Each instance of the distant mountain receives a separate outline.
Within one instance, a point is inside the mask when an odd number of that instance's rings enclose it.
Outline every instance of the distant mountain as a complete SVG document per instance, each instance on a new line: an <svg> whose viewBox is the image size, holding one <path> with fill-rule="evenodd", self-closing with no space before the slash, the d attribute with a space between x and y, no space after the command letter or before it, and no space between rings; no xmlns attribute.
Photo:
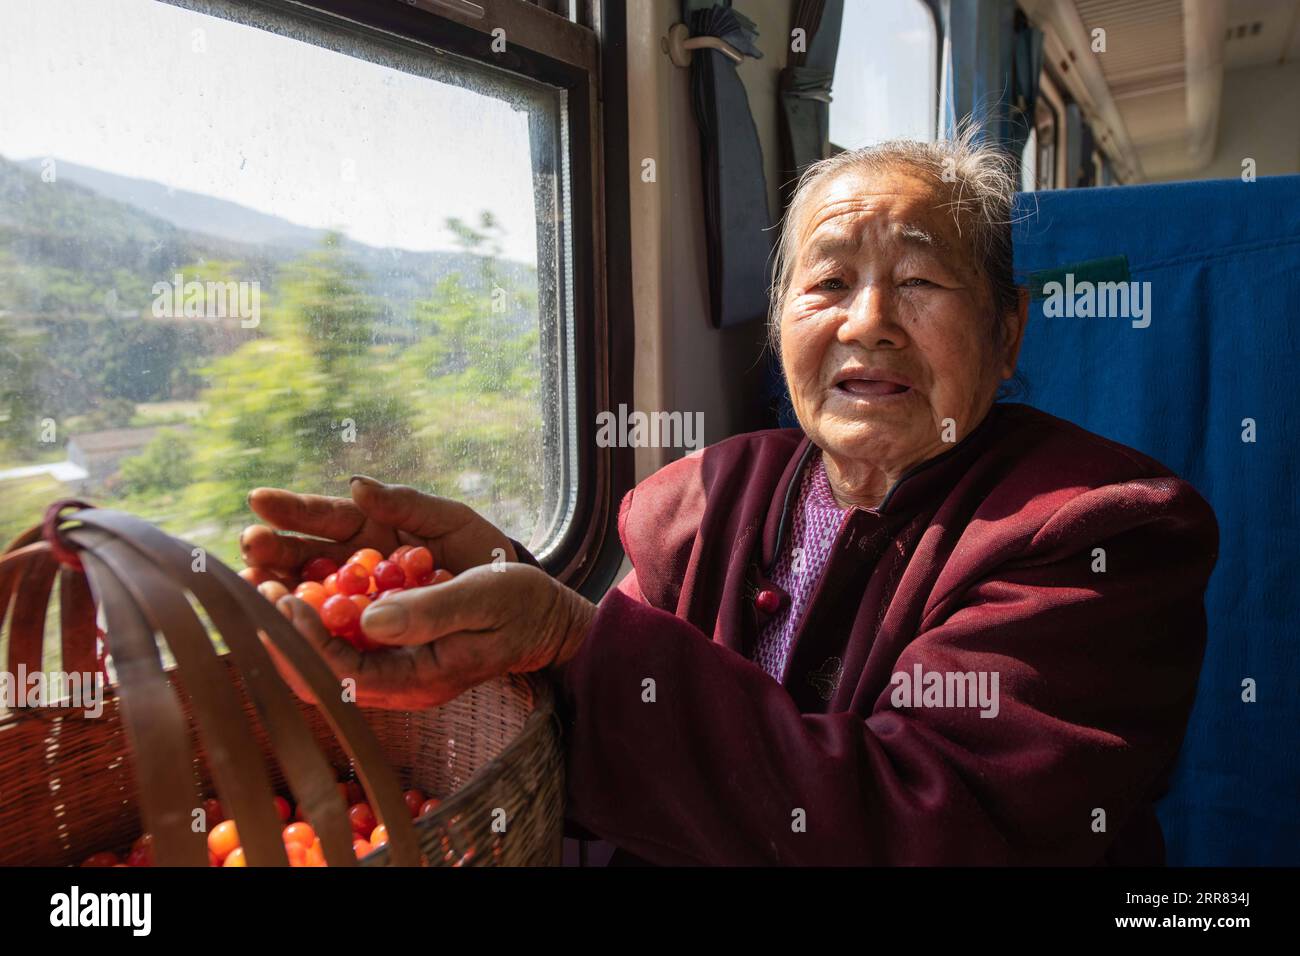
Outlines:
<svg viewBox="0 0 1300 956"><path fill-rule="evenodd" d="M305 227L224 199L168 187L153 181L129 177L77 164L55 158L56 177L84 186L104 197L124 203L182 229L240 242L300 247L318 244L326 232ZM39 174L45 160L40 158L15 161L16 165Z"/></svg>
<svg viewBox="0 0 1300 956"><path fill-rule="evenodd" d="M46 184L38 174L0 157L0 309L16 316L67 317L141 313L152 302L151 284L168 278L180 267L207 260L243 261L247 278L273 278L277 262L265 247L189 232L129 204L110 199L67 178Z"/></svg>
<svg viewBox="0 0 1300 956"><path fill-rule="evenodd" d="M172 283L175 272L193 273L212 263L235 279L259 282L264 302L277 303L287 276L321 261L323 234L222 200L185 193L180 204L170 205L165 186L60 163L55 182L42 181L39 164L19 164L0 157L0 365L9 358L0 387L0 402L12 388L13 358L36 369L24 394L44 414L59 417L93 411L108 399L142 402L195 398L203 384L203 368L214 358L231 353L258 333L198 318L148 322L157 282ZM464 252L421 252L368 246L343 238L338 251L368 299L373 342L405 347L424 334L426 327L413 320L419 304L427 302L447 275L458 274L489 317L483 258ZM490 319L492 334L504 338L537 331L536 312L518 303ZM520 262L497 260L497 275L522 293L537 291L536 271ZM210 216L226 231L239 221L239 239L210 231ZM8 413L0 406L0 425Z"/></svg>
<svg viewBox="0 0 1300 956"><path fill-rule="evenodd" d="M42 181L40 159L15 162L0 157L0 313L19 318L66 318L141 314L151 303L154 282L170 282L175 272L198 262L227 261L240 262L239 278L261 281L263 294L273 294L280 268L319 247L326 234L221 199L168 189L163 185L56 160L56 181ZM344 237L341 250L366 273L362 286L380 306L379 325L402 324L414 303L427 298L444 276L458 272L467 288L483 293L482 258L465 252L423 252L369 246ZM521 289L536 289L536 271L523 263L498 259L499 272ZM536 326L536 317L520 311L508 319L521 330Z"/></svg>

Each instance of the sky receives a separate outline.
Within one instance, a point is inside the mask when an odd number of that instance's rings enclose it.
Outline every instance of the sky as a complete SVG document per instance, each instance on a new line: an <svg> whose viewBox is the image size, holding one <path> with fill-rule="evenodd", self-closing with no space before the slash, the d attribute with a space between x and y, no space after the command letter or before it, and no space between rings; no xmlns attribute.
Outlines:
<svg viewBox="0 0 1300 956"><path fill-rule="evenodd" d="M229 200L307 227L339 229L369 245L422 251L454 248L443 221L453 215L476 223L481 210L490 209L507 231L502 249L506 257L535 264L536 246L527 113L494 98L276 34L149 0L3 0L0 4L0 155L12 160L52 157Z"/></svg>

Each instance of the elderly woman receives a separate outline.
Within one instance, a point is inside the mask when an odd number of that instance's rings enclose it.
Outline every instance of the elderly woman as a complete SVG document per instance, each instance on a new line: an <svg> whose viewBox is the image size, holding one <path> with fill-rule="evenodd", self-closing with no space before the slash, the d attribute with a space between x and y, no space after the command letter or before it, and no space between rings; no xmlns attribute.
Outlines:
<svg viewBox="0 0 1300 956"><path fill-rule="evenodd" d="M280 607L341 674L357 677L360 702L402 708L432 707L479 681L502 673L549 670L559 691L566 732L568 818L576 830L611 841L626 856L658 864L1073 864L1162 862L1164 845L1153 809L1176 759L1195 691L1206 634L1201 597L1216 555L1217 527L1208 505L1185 483L1145 456L1023 405L995 403L1001 383L1013 375L1027 316L1026 296L1013 284L1010 227L1012 182L1000 153L959 142L897 143L843 153L807 170L786 217L772 297L772 325L800 428L739 435L667 465L623 499L618 529L634 570L596 607L545 574L522 548L464 505L356 477L348 501L259 488L249 503L270 526L334 540L337 546L254 526L242 539L249 564L290 569L314 554L423 541L460 577L444 586L408 591L365 611L365 633L392 648L365 656L328 637L306 604L284 597ZM498 547L515 563L488 567Z"/></svg>

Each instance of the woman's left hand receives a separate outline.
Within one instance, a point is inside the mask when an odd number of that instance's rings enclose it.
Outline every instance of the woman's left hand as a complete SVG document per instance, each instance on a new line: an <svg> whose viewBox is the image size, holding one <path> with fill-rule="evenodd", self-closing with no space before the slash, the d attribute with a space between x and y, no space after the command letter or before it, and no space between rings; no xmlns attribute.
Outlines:
<svg viewBox="0 0 1300 956"><path fill-rule="evenodd" d="M414 711L440 705L480 682L505 674L530 672L565 663L576 654L596 613L596 606L537 568L516 562L471 568L447 583L408 590L376 601L363 613L362 624L366 636L385 648L362 653L343 639L330 636L313 609L293 596L281 598L276 607L321 654L339 679L353 678L357 705ZM300 697L310 701L314 698L282 656L267 644L281 674Z"/></svg>

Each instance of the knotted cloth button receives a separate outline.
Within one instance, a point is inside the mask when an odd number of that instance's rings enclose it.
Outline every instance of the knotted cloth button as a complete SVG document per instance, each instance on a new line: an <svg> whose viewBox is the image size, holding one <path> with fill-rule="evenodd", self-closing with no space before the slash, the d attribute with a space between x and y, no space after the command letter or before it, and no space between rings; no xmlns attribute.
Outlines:
<svg viewBox="0 0 1300 956"><path fill-rule="evenodd" d="M758 609L767 614L774 614L780 606L781 602L781 596L777 591L767 588L759 590L755 598L755 603Z"/></svg>

